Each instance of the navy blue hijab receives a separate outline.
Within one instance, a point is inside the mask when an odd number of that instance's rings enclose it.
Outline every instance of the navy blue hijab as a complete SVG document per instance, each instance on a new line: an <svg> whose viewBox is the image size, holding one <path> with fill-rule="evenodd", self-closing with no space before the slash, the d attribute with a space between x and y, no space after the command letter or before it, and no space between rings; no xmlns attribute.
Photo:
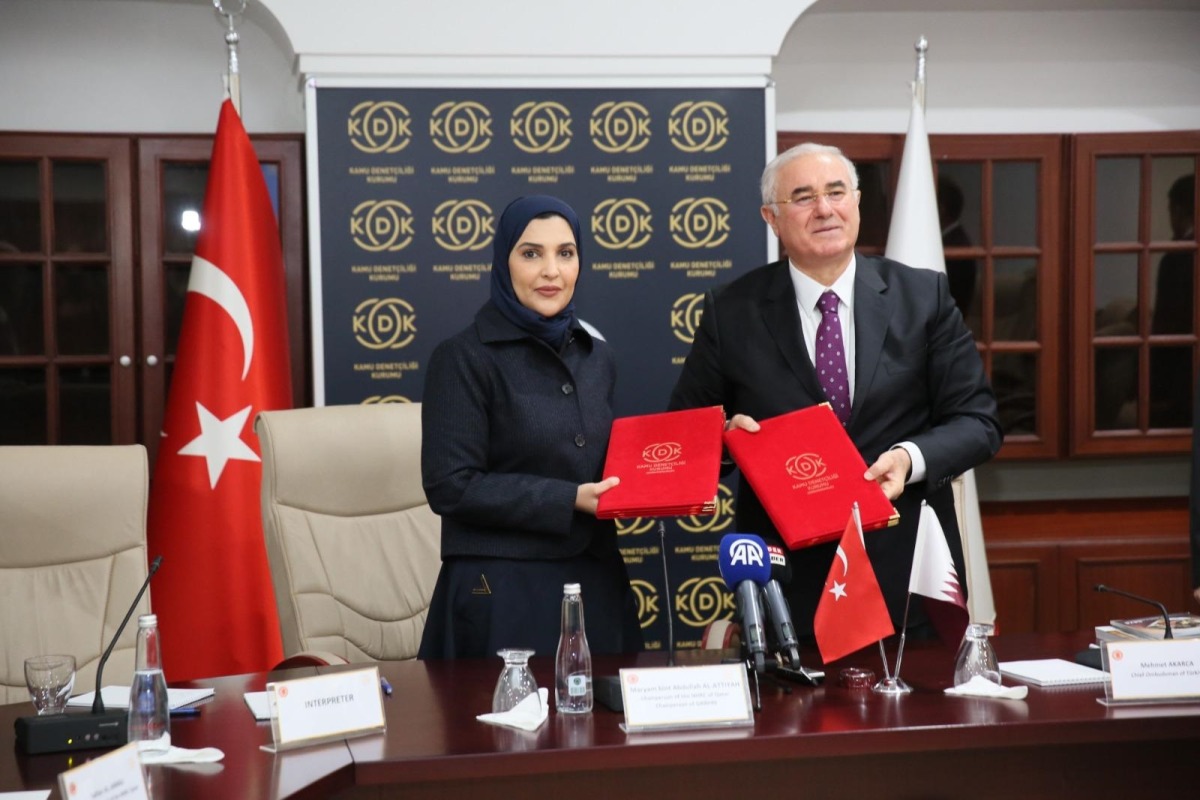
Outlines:
<svg viewBox="0 0 1200 800"><path fill-rule="evenodd" d="M513 249L531 221L539 216L549 213L563 217L570 225L574 235L577 252L580 256L580 272L582 272L580 223L574 210L563 201L551 196L537 195L518 198L509 204L501 214L493 244L493 257L491 275L491 302L509 321L557 350L562 344L574 320L575 310L573 299L554 317L544 317L521 304L515 294L509 267L509 259Z"/></svg>

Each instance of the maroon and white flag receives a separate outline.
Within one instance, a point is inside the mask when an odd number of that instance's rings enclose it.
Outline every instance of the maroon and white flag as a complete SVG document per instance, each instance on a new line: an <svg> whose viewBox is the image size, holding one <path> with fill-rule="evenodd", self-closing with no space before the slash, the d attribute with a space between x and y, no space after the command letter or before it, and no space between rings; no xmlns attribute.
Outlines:
<svg viewBox="0 0 1200 800"><path fill-rule="evenodd" d="M920 595L936 602L926 602L925 607L940 637L948 643L957 644L961 639L969 620L966 601L944 532L933 509L922 502L909 586L909 593Z"/></svg>

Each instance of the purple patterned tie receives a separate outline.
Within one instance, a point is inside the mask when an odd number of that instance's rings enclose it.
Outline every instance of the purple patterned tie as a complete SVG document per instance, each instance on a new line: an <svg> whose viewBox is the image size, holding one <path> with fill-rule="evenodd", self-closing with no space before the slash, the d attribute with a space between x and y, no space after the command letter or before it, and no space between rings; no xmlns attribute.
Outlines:
<svg viewBox="0 0 1200 800"><path fill-rule="evenodd" d="M818 306L822 313L822 319L817 332L815 350L815 360L819 381L837 417L844 427L848 425L851 409L846 360L842 338L842 331L838 310L839 297L830 289L820 296Z"/></svg>

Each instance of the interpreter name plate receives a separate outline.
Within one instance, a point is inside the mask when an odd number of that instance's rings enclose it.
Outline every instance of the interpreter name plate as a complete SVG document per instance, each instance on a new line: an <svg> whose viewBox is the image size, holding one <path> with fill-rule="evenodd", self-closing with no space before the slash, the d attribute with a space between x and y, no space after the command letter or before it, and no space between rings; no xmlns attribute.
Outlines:
<svg viewBox="0 0 1200 800"><path fill-rule="evenodd" d="M373 668L339 672L312 677L269 683L265 686L272 711L271 722L275 748L264 746L268 750L278 751L306 745L380 732L386 728L378 666Z"/></svg>
<svg viewBox="0 0 1200 800"><path fill-rule="evenodd" d="M741 663L731 664L654 668L628 668L619 670L625 718L623 729L627 732L642 732L693 728L752 726L754 722L746 666Z"/></svg>
<svg viewBox="0 0 1200 800"><path fill-rule="evenodd" d="M149 800L145 777L139 758L137 743L130 743L118 749L92 759L78 767L60 773L58 779L60 796L74 800Z"/></svg>
<svg viewBox="0 0 1200 800"><path fill-rule="evenodd" d="M1111 676L1107 698L1112 701L1162 701L1176 699L1200 700L1200 640L1190 639L1184 640L1174 639L1158 641L1122 641L1105 643L1105 663Z"/></svg>

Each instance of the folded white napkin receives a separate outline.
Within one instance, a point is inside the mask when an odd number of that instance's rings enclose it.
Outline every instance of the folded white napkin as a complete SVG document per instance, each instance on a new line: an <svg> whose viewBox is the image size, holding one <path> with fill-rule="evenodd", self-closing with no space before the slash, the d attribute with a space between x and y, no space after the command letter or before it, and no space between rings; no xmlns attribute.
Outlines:
<svg viewBox="0 0 1200 800"><path fill-rule="evenodd" d="M192 749L171 746L166 752L145 752L139 753L142 764L169 764L208 763L223 760L224 754L220 749L210 747L206 748Z"/></svg>
<svg viewBox="0 0 1200 800"><path fill-rule="evenodd" d="M548 719L548 692L547 688L541 688L536 695L528 695L512 709L506 712L481 714L476 718L486 723L512 727L528 731L535 731Z"/></svg>
<svg viewBox="0 0 1200 800"><path fill-rule="evenodd" d="M1028 686L1005 687L991 681L980 675L976 675L964 684L946 689L945 694L959 696L984 697L1021 700L1028 695Z"/></svg>

